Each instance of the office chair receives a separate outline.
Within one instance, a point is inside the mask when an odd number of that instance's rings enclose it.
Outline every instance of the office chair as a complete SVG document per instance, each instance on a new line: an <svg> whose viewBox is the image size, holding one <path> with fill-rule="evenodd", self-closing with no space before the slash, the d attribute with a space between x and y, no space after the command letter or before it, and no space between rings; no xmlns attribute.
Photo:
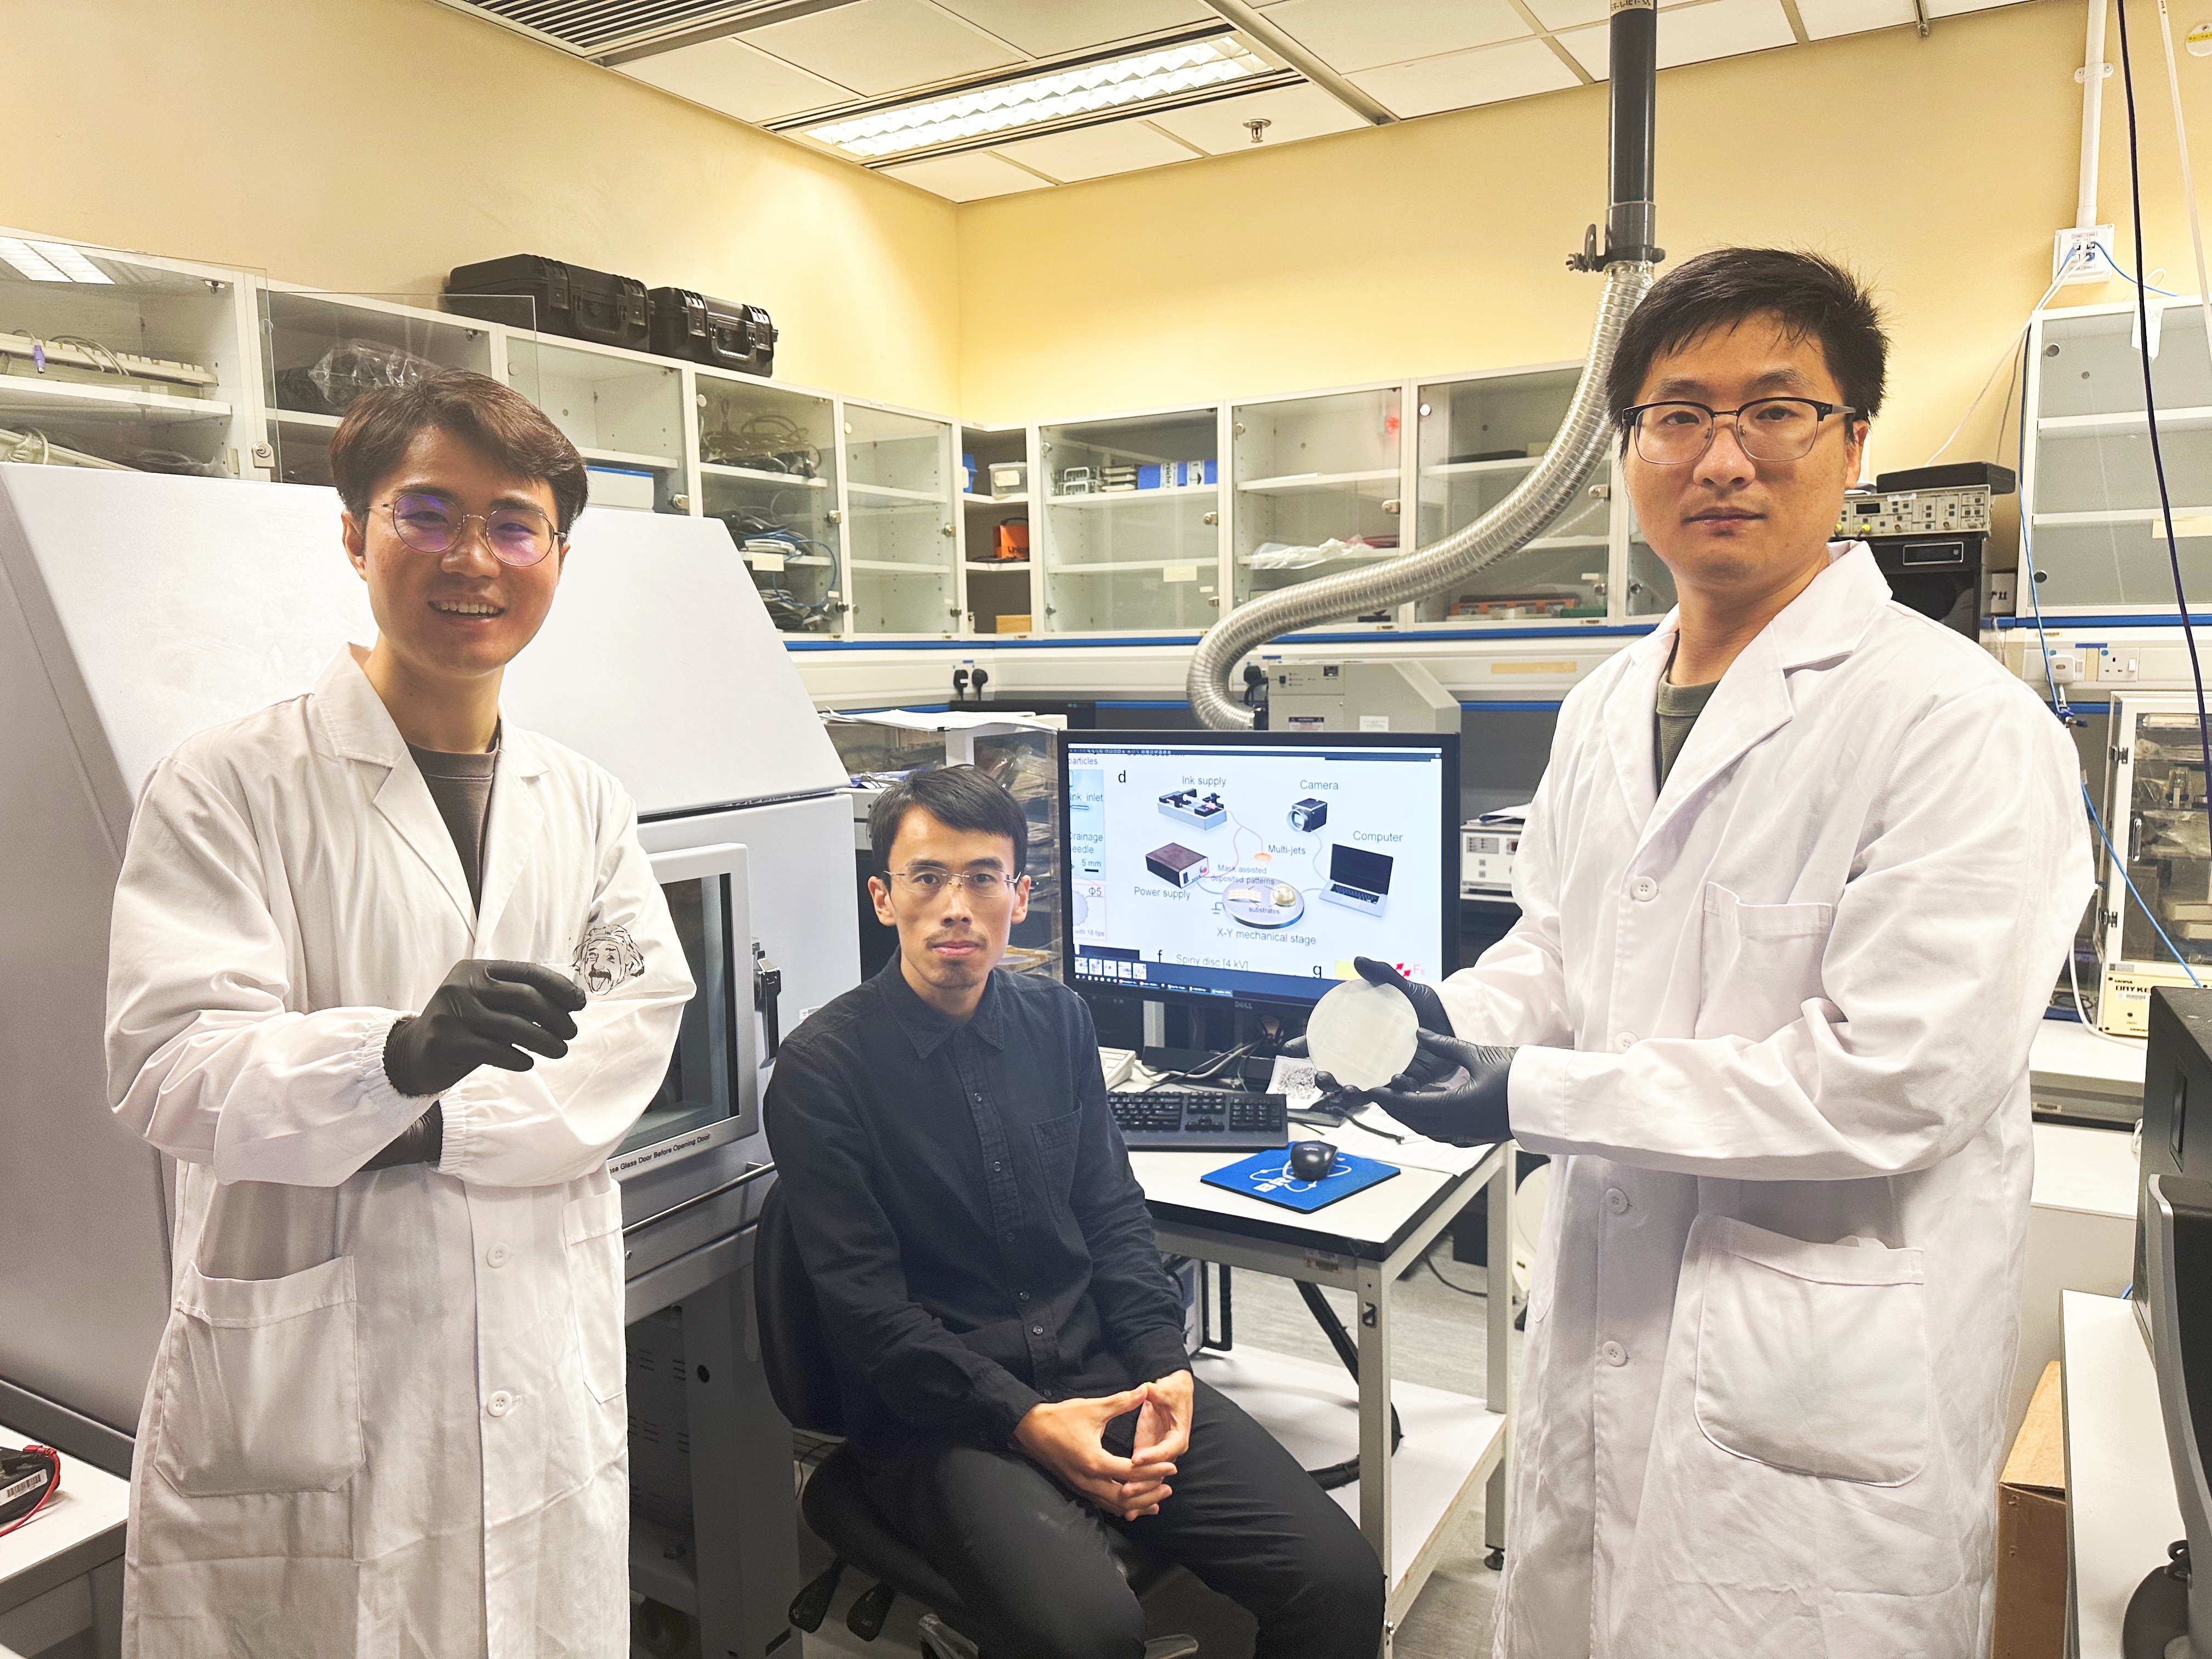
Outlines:
<svg viewBox="0 0 2212 1659"><path fill-rule="evenodd" d="M888 1526L866 1492L855 1458L841 1444L818 1467L805 1485L800 1505L806 1522L835 1556L830 1568L800 1589L788 1610L792 1625L810 1632L819 1628L848 1563L878 1581L848 1613L847 1626L863 1641L875 1640L897 1595L904 1592L927 1608L921 1625L926 1646L940 1659L975 1659L985 1622L963 1604L950 1583ZM792 1230L781 1183L770 1188L759 1219L754 1266L755 1300L761 1355L772 1396L793 1427L822 1437L845 1433L844 1405L817 1304ZM1176 1567L1110 1528L1109 1549L1119 1571L1140 1598L1176 1573ZM1146 1642L1144 1659L1191 1659L1200 1644L1189 1636L1167 1636Z"/></svg>

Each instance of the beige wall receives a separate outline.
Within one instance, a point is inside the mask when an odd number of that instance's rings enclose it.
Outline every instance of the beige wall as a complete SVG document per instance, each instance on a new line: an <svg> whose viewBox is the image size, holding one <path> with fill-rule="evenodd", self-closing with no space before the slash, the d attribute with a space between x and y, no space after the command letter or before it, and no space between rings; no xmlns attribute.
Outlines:
<svg viewBox="0 0 2212 1659"><path fill-rule="evenodd" d="M779 377L940 410L957 404L955 209L938 198L818 155L426 0L0 0L11 71L0 115L9 160L0 173L0 224L262 270L283 280L356 291L434 291L450 265L516 252L537 252L769 307L781 330Z"/></svg>
<svg viewBox="0 0 2212 1659"><path fill-rule="evenodd" d="M1561 264L1604 205L1606 89L1595 87L963 208L960 226L963 408L975 418L1098 412L1582 356L1600 285ZM1937 22L1926 41L1908 27L1666 71L1658 82L1660 239L1674 257L1725 242L1802 244L1844 258L1880 285L1894 332L1890 403L1872 457L1880 468L1917 465L1948 434L2048 282L2052 233L2075 216L2083 0L2035 1ZM2194 291L2154 10L2132 8L2152 263L2169 267L2169 287ZM2130 265L2122 96L2117 73L2107 94L2102 216L2120 223L2122 263ZM2212 187L2212 60L2181 58L2199 181ZM1954 457L1993 441L2000 397L1994 392ZM2124 296L2118 283L2068 291L2083 302Z"/></svg>

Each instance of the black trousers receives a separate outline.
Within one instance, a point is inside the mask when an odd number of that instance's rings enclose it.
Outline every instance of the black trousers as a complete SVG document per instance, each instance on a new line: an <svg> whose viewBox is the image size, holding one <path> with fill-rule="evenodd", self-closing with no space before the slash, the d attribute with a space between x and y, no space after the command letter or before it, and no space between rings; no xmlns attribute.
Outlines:
<svg viewBox="0 0 2212 1659"><path fill-rule="evenodd" d="M1258 1620L1255 1659L1376 1659L1386 1594L1378 1558L1357 1526L1271 1435L1235 1404L1202 1381L1196 1383L1192 1439L1158 1514L1123 1523L1070 1492L1019 1453L945 1440L921 1439L890 1453L872 1450L860 1460L867 1488L880 1513L951 1582L965 1606L996 1626L981 1643L991 1659L1139 1659L1145 1638L1144 1614L1108 1553L1106 1528L1116 1527L1245 1607ZM1109 1425L1108 1449L1127 1455L1134 1414Z"/></svg>

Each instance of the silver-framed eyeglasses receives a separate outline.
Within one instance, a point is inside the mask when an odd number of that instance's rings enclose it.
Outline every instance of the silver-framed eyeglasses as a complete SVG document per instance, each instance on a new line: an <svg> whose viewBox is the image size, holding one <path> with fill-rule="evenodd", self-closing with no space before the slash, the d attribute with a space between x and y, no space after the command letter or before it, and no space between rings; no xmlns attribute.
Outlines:
<svg viewBox="0 0 2212 1659"><path fill-rule="evenodd" d="M562 538L542 511L525 502L500 505L482 514L463 513L456 503L439 495L401 491L383 505L388 512L395 535L408 547L424 553L443 556L465 535L468 521L479 523L486 544L501 563L526 568L542 561Z"/></svg>
<svg viewBox="0 0 2212 1659"><path fill-rule="evenodd" d="M932 867L921 867L905 871L878 872L887 883L902 882L919 897L933 901L958 884L975 902L987 902L1006 898L1024 878L1000 871L975 870L962 872Z"/></svg>
<svg viewBox="0 0 2212 1659"><path fill-rule="evenodd" d="M1718 410L1692 401L1665 401L1634 406L1623 411L1621 420L1633 433L1637 453L1644 462L1656 465L1683 465L1698 461L1711 447L1721 417L1735 418L1738 442L1747 457L1757 461L1784 462L1802 459L1813 447L1828 416L1856 417L1863 412L1845 405L1795 397L1776 397L1754 400L1733 410Z"/></svg>

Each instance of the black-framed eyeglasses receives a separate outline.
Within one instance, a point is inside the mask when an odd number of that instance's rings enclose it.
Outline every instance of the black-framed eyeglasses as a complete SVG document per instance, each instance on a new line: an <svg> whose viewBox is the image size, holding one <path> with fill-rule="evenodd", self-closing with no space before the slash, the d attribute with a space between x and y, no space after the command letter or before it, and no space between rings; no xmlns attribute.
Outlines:
<svg viewBox="0 0 2212 1659"><path fill-rule="evenodd" d="M405 545L422 552L442 556L464 538L470 520L480 524L487 546L501 563L525 568L541 562L563 538L541 510L525 502L498 506L482 514L467 514L441 495L402 491L385 504L395 533Z"/></svg>
<svg viewBox="0 0 2212 1659"><path fill-rule="evenodd" d="M1636 405L1622 411L1621 420L1633 433L1637 453L1644 461L1655 465L1683 465L1699 460L1711 446L1720 417L1734 416L1739 445L1751 459L1771 462L1794 461L1810 453L1826 418L1833 414L1855 418L1863 412L1845 405L1795 397L1775 397L1751 401L1734 410L1717 410L1696 402L1676 400Z"/></svg>
<svg viewBox="0 0 2212 1659"><path fill-rule="evenodd" d="M973 871L959 872L941 869L927 867L906 871L878 872L887 884L896 880L903 883L921 899L935 899L957 883L975 901L988 902L1003 898L1018 887L1023 878L1000 871Z"/></svg>

